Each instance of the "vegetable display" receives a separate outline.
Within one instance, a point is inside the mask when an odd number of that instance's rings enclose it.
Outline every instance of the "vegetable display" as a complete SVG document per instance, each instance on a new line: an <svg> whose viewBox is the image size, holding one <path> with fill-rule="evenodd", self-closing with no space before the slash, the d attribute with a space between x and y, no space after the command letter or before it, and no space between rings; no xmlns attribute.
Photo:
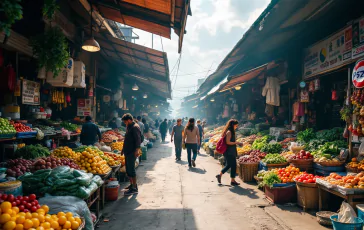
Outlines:
<svg viewBox="0 0 364 230"><path fill-rule="evenodd" d="M305 160L313 159L313 155L311 155L311 153L307 151L301 150L299 153L291 156L290 157L289 159L294 160L296 159Z"/></svg>
<svg viewBox="0 0 364 230"><path fill-rule="evenodd" d="M32 159L49 156L50 154L49 150L45 147L42 146L38 144L36 145L28 145L22 148L16 150L14 156L15 158Z"/></svg>
<svg viewBox="0 0 364 230"><path fill-rule="evenodd" d="M347 147L347 143L345 141L339 140L338 141L326 142L322 145L315 151L313 153L314 156L317 157L324 157L331 158L331 155L337 155L339 154L341 149Z"/></svg>
<svg viewBox="0 0 364 230"><path fill-rule="evenodd" d="M284 157L279 154L267 154L263 160L261 161L267 164L279 164L287 162L287 161Z"/></svg>
<svg viewBox="0 0 364 230"><path fill-rule="evenodd" d="M15 134L16 132L16 131L13 125L10 124L9 120L4 118L0 118L0 134Z"/></svg>
<svg viewBox="0 0 364 230"><path fill-rule="evenodd" d="M270 153L280 153L282 149L282 148L281 144L277 143L271 143L273 144L268 144L263 146L260 150L263 152Z"/></svg>
<svg viewBox="0 0 364 230"><path fill-rule="evenodd" d="M285 168L276 169L272 169L271 171L277 174L279 178L282 182L283 183L290 183L294 182L294 178L299 175L300 175L300 171L299 168L293 167L294 166L289 166Z"/></svg>
<svg viewBox="0 0 364 230"><path fill-rule="evenodd" d="M364 172L360 172L359 174L353 175L341 176L336 173L332 173L328 176L324 178L321 178L321 179L330 183L331 184L339 186L350 189L353 188L360 189L364 189Z"/></svg>
<svg viewBox="0 0 364 230"><path fill-rule="evenodd" d="M276 173L272 172L269 172L267 173L263 176L263 180L261 185L263 186L267 186L271 187L274 185L272 184L281 183L281 180Z"/></svg>
<svg viewBox="0 0 364 230"><path fill-rule="evenodd" d="M11 123L14 127L17 133L18 132L31 132L33 131L30 127L25 125L21 123L15 123L14 121L10 121L10 125Z"/></svg>
<svg viewBox="0 0 364 230"><path fill-rule="evenodd" d="M33 167L33 171L36 171L42 169L53 169L59 166L69 166L70 168L79 169L81 168L72 160L68 158L59 159L53 156L49 156L47 157L39 158L38 160L34 162Z"/></svg>
<svg viewBox="0 0 364 230"><path fill-rule="evenodd" d="M63 121L60 125L65 129L72 132L76 131L78 127L78 125Z"/></svg>
<svg viewBox="0 0 364 230"><path fill-rule="evenodd" d="M249 163L258 163L260 160L260 158L256 156L246 155L242 156L241 156L238 161L240 164Z"/></svg>
<svg viewBox="0 0 364 230"><path fill-rule="evenodd" d="M294 179L296 182L307 183L316 183L316 179L319 178L323 178L320 176L316 176L312 174L309 174L305 172L301 174Z"/></svg>
<svg viewBox="0 0 364 230"><path fill-rule="evenodd" d="M319 132L316 133L317 140L318 139L322 139L329 142L342 139L342 135L344 131L344 129L339 127L328 130L323 130Z"/></svg>
<svg viewBox="0 0 364 230"><path fill-rule="evenodd" d="M124 143L125 142L112 142L110 146L113 151L115 150L122 151Z"/></svg>
<svg viewBox="0 0 364 230"><path fill-rule="evenodd" d="M298 132L297 135L297 140L301 142L307 143L311 140L316 138L316 134L312 128L308 128L310 129L307 129L303 131Z"/></svg>
<svg viewBox="0 0 364 230"><path fill-rule="evenodd" d="M252 149L258 150L256 149L260 150L266 145L267 145L268 140L268 136L265 136L261 138L255 140L252 145Z"/></svg>
<svg viewBox="0 0 364 230"><path fill-rule="evenodd" d="M13 206L11 207L17 207L21 213L22 212L26 213L29 212L38 212L36 211L42 207L39 204L35 194L31 194L28 196L19 196L15 197L15 196L11 194L7 195L8 194L3 194L1 195L0 195L2 202L7 201Z"/></svg>
<svg viewBox="0 0 364 230"><path fill-rule="evenodd" d="M33 168L33 163L31 160L19 159L16 159L12 160L8 160L6 163L7 167L7 171L6 172L8 176L14 177L18 177L22 175L27 172L30 172Z"/></svg>
<svg viewBox="0 0 364 230"><path fill-rule="evenodd" d="M249 154L251 156L255 156L260 158L261 159L266 158L264 157L268 154L264 152L259 150L251 150Z"/></svg>

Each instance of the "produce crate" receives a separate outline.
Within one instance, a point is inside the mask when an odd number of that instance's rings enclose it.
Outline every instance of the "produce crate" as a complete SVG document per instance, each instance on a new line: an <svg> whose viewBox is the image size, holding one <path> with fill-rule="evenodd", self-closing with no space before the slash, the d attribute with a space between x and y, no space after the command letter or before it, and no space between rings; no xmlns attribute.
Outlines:
<svg viewBox="0 0 364 230"><path fill-rule="evenodd" d="M300 171L304 171L309 172L313 171L313 159L307 160L302 160L298 159L294 160L293 159L290 161L290 165L300 169Z"/></svg>
<svg viewBox="0 0 364 230"><path fill-rule="evenodd" d="M32 132L20 132L16 133L16 138L20 139L21 138L29 138L34 137L38 134L37 133L36 131Z"/></svg>
<svg viewBox="0 0 364 230"><path fill-rule="evenodd" d="M296 185L289 185L291 186L281 187L276 187L270 188L269 186L265 186L265 195L268 200L269 201L275 204L296 203L297 193Z"/></svg>
<svg viewBox="0 0 364 230"><path fill-rule="evenodd" d="M240 179L244 182L249 182L254 181L254 176L258 174L258 171L259 163L245 163L243 164L238 164L240 169L239 171L239 175Z"/></svg>
<svg viewBox="0 0 364 230"><path fill-rule="evenodd" d="M325 176L327 176L331 174L329 173L336 172L345 172L345 168L344 165L338 166L332 166L328 167L320 165L321 164L313 163L314 172L316 175Z"/></svg>
<svg viewBox="0 0 364 230"><path fill-rule="evenodd" d="M297 202L300 207L302 207L304 211L309 210L316 210L318 209L319 201L318 187L316 183L306 183L296 182L297 190Z"/></svg>
<svg viewBox="0 0 364 230"><path fill-rule="evenodd" d="M0 139L9 139L13 138L16 134L17 133L13 133L11 134L0 134Z"/></svg>
<svg viewBox="0 0 364 230"><path fill-rule="evenodd" d="M289 163L287 162L279 164L267 164L263 162L260 162L259 165L259 170L263 170L268 171L272 169L279 168L283 168L287 166L288 166Z"/></svg>

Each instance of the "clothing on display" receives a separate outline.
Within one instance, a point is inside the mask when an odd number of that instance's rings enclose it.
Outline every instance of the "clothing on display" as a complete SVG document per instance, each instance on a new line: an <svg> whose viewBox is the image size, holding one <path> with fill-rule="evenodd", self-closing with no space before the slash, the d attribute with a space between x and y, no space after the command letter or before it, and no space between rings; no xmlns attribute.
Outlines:
<svg viewBox="0 0 364 230"><path fill-rule="evenodd" d="M279 106L280 104L280 95L279 97L280 88L279 79L275 77L267 77L266 83L262 91L262 96L265 96L266 98L266 104L272 105L275 106Z"/></svg>

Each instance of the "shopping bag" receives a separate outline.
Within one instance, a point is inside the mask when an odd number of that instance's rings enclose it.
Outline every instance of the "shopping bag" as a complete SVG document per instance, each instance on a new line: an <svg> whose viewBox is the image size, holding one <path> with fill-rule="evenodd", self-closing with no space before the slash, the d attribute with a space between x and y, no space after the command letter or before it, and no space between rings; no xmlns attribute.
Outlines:
<svg viewBox="0 0 364 230"><path fill-rule="evenodd" d="M216 146L216 152L220 154L224 154L226 152L227 148L226 139L225 141L225 136L224 136L222 137L221 137Z"/></svg>
<svg viewBox="0 0 364 230"><path fill-rule="evenodd" d="M345 223L355 223L355 218L357 217L356 213L352 207L347 203L346 202L342 202L342 204L340 210L338 214L338 222Z"/></svg>
<svg viewBox="0 0 364 230"><path fill-rule="evenodd" d="M187 149L186 148L186 146L184 142L182 145L183 150Z"/></svg>

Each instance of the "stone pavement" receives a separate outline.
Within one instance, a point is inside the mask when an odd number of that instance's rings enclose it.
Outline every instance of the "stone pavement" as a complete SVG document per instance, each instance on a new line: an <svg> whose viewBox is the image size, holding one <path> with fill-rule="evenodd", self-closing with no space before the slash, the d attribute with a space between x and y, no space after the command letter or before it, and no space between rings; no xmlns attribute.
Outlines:
<svg viewBox="0 0 364 230"><path fill-rule="evenodd" d="M129 229L146 229L150 230L157 229L175 230L190 229L208 230L217 229L231 230L236 229L262 229L266 230L277 229L295 229L316 230L325 229L316 222L314 217L306 213L301 212L300 208L289 206L278 207L270 205L264 198L263 192L257 189L256 185L241 183L240 187L231 187L229 175L225 174L223 178L223 185L218 185L215 176L222 168L217 161L203 153L197 157L196 163L198 167L189 169L185 150L182 154L182 162L176 162L172 143L168 144L157 144L148 151L148 160L141 163L137 170L139 189L139 194L129 197L120 196L118 201L108 203L104 211L104 215L99 224L98 229L122 230ZM124 187L129 184L126 183L120 186ZM110 220L104 223L104 219Z"/></svg>

